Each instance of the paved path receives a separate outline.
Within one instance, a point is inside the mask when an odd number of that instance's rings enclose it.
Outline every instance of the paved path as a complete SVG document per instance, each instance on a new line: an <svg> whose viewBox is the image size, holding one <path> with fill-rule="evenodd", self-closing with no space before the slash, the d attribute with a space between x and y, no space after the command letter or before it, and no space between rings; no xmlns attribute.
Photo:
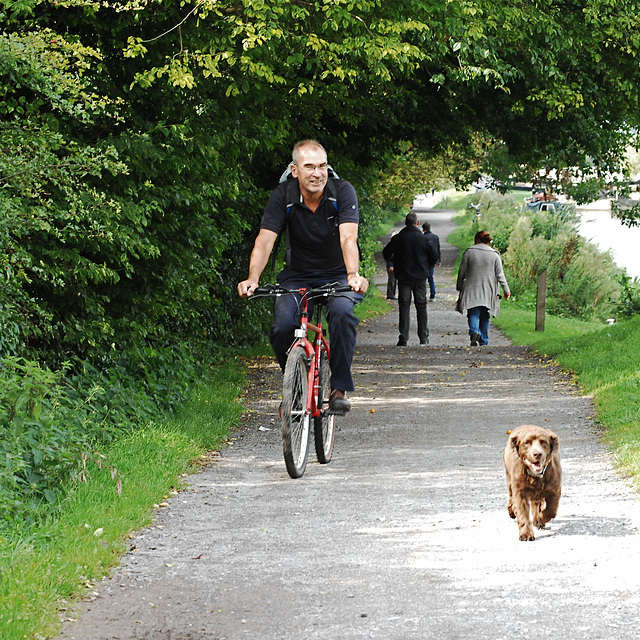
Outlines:
<svg viewBox="0 0 640 640"><path fill-rule="evenodd" d="M450 272L456 251L445 244L444 266L436 272L438 298L429 305L430 346L420 348L416 335L406 348L397 348L397 311L362 326L354 366L357 383L351 415L341 420L333 462L326 466L311 462L303 479L290 480L284 467L276 421L280 379L273 365L263 365L247 398L248 415L234 442L211 466L190 479L191 487L158 513L156 524L138 535L117 574L97 586L95 602L87 604L78 622L65 624L61 638L83 640L213 640L249 638L257 640L347 639L410 640L534 638L567 640L640 638L640 508L632 489L614 473L609 456L599 442L589 399L578 395L573 384L546 360L534 358L492 329L490 347L472 349L468 345L465 319L453 311L455 296ZM532 542L521 542L506 509L506 486L501 458L508 430L521 423L537 423L559 434L564 474L563 494L557 519ZM450 211L422 211L443 241L452 227Z"/></svg>

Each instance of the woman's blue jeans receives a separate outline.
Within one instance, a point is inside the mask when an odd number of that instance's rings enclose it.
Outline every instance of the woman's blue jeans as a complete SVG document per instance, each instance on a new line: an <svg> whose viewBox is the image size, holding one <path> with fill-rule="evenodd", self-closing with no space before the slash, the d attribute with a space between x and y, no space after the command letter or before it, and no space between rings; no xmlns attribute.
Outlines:
<svg viewBox="0 0 640 640"><path fill-rule="evenodd" d="M467 312L469 331L470 338L475 333L479 333L480 336L479 345L489 345L489 339L490 313L488 308L483 306L479 306L468 309Z"/></svg>

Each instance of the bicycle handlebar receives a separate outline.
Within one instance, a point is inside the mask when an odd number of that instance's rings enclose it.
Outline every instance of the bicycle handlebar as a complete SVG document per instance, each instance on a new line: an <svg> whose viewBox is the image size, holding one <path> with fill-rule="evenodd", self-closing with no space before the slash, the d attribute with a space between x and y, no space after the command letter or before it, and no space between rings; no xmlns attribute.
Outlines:
<svg viewBox="0 0 640 640"><path fill-rule="evenodd" d="M337 282L321 286L317 288L307 289L304 295L309 299L334 295L351 292L352 288L347 285L342 285ZM300 288L294 289L287 289L276 284L266 284L265 286L257 288L251 297L274 297L282 295L287 295L300 294Z"/></svg>

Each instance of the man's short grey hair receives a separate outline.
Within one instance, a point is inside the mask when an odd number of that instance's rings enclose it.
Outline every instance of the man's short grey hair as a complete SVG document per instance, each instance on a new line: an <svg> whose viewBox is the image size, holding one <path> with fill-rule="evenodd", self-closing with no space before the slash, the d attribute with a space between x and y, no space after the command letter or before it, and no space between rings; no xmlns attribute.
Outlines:
<svg viewBox="0 0 640 640"><path fill-rule="evenodd" d="M292 164L297 164L299 157L299 149L304 146L314 146L322 150L326 156L326 151L322 145L317 141L313 139L305 139L299 141L294 145L292 153Z"/></svg>
<svg viewBox="0 0 640 640"><path fill-rule="evenodd" d="M412 211L411 211L406 215L405 220L405 225L408 226L414 226L418 224L418 217L416 213Z"/></svg>

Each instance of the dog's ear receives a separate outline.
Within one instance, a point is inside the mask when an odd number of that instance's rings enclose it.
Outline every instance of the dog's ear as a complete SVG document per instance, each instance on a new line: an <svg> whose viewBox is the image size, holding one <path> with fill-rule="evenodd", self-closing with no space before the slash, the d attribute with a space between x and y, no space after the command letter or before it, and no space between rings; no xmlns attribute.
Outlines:
<svg viewBox="0 0 640 640"><path fill-rule="evenodd" d="M509 443L513 449L516 453L517 455L519 452L519 447L520 441L519 434L514 432L510 435L509 439Z"/></svg>
<svg viewBox="0 0 640 640"><path fill-rule="evenodd" d="M554 433L548 430L550 441L550 453L552 453L557 450L559 445L558 436Z"/></svg>

